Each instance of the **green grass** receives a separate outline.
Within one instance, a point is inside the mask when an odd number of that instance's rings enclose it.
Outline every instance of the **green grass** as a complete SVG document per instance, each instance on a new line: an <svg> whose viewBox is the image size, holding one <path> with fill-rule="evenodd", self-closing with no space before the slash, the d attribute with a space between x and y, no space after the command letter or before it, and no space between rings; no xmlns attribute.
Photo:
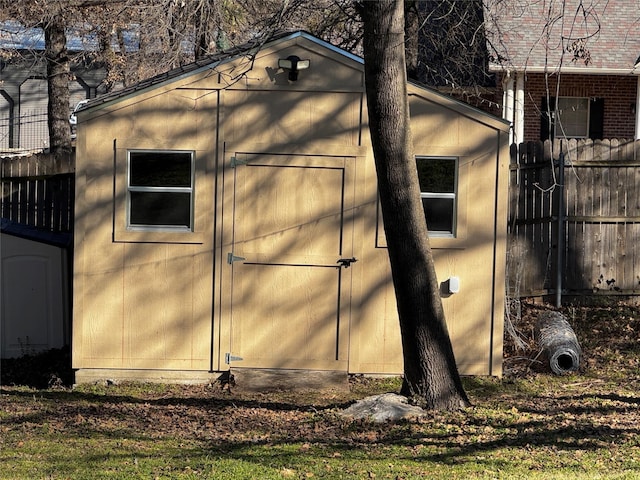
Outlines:
<svg viewBox="0 0 640 480"><path fill-rule="evenodd" d="M353 379L350 390L258 393L243 390L241 385L230 394L213 387L146 384L85 385L74 388L39 389L23 386L4 386L0 391L0 479L393 479L640 479L640 311L626 308L616 312L609 309L573 319L583 346L583 366L578 374L559 377L547 373L525 358L535 358L535 352L518 353L520 365L506 364L516 374L502 378L464 378L464 384L474 406L461 412L431 412L416 420L381 425L342 417L339 412L353 401L371 394L399 390L400 379Z"/></svg>

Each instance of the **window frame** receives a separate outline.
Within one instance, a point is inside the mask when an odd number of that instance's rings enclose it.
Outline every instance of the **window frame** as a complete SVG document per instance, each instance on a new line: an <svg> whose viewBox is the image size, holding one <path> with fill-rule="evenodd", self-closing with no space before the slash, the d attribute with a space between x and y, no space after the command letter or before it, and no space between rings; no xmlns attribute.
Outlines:
<svg viewBox="0 0 640 480"><path fill-rule="evenodd" d="M442 199L453 200L453 208L450 231L428 229L429 238L457 238L459 220L458 219L459 189L459 169L460 159L456 156L447 156L415 155L416 169L418 160L446 160L454 162L454 179L453 192L434 192L420 191L420 195L421 199Z"/></svg>
<svg viewBox="0 0 640 480"><path fill-rule="evenodd" d="M457 195L456 202L456 232L455 236L446 236L434 235L430 231L428 237L431 248L435 250L446 249L465 249L469 247L467 216L468 196L471 162L468 156L464 155L459 155L458 152L445 150L440 154L436 155L422 154L416 154L415 157L440 158L444 157L448 158L457 159L456 168L456 191ZM387 244L380 200L378 194L376 202L376 207L377 213L375 231L375 239L374 243L376 248L387 248Z"/></svg>
<svg viewBox="0 0 640 480"><path fill-rule="evenodd" d="M194 230L195 178L195 150L153 149L128 149L126 152L126 200L125 204L126 212L125 216L126 220L126 229L129 231L148 232L175 232L192 233ZM160 186L131 186L131 171L132 153L177 154L187 154L191 157L189 162L190 168L189 179L190 183L190 187ZM131 224L131 211L132 207L131 192L144 193L188 193L190 197L189 202L189 225L185 226L156 224Z"/></svg>

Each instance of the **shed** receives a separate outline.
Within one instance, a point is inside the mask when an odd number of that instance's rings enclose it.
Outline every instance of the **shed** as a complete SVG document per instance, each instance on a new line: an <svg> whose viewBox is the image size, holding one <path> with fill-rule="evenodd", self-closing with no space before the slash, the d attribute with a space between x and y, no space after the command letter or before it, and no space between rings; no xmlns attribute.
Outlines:
<svg viewBox="0 0 640 480"><path fill-rule="evenodd" d="M368 128L362 60L302 31L182 67L91 103L78 114L72 363L79 383L104 378L174 381L207 381L214 372L235 368L375 374L401 374L403 370L399 326L377 192L376 176ZM508 151L508 123L419 85L409 85L411 117L417 163L447 320L457 362L461 374L500 375L502 364ZM307 68L291 73L293 63Z"/></svg>

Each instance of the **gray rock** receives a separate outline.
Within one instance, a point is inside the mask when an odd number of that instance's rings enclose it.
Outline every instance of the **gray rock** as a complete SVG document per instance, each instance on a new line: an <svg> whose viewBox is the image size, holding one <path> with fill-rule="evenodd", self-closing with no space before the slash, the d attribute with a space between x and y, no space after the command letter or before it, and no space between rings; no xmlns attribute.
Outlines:
<svg viewBox="0 0 640 480"><path fill-rule="evenodd" d="M417 406L410 405L406 397L392 393L385 393L364 398L341 412L343 416L356 419L367 419L375 423L383 423L389 421L395 421L405 419L414 418L425 414L424 410Z"/></svg>

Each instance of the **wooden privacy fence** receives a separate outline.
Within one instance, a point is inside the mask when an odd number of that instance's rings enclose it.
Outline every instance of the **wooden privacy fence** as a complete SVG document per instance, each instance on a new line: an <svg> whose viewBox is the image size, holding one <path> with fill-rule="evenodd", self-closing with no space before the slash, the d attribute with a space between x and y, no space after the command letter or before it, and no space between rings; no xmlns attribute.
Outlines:
<svg viewBox="0 0 640 480"><path fill-rule="evenodd" d="M509 242L507 268L507 294L514 297L553 295L559 305L563 295L640 295L640 141L628 140L557 140L511 145L509 228Z"/></svg>
<svg viewBox="0 0 640 480"><path fill-rule="evenodd" d="M12 157L0 159L1 184L0 217L22 224L33 226L52 232L73 233L75 176L74 172L74 162L72 157L63 162L56 162L50 155L34 155L26 157Z"/></svg>

